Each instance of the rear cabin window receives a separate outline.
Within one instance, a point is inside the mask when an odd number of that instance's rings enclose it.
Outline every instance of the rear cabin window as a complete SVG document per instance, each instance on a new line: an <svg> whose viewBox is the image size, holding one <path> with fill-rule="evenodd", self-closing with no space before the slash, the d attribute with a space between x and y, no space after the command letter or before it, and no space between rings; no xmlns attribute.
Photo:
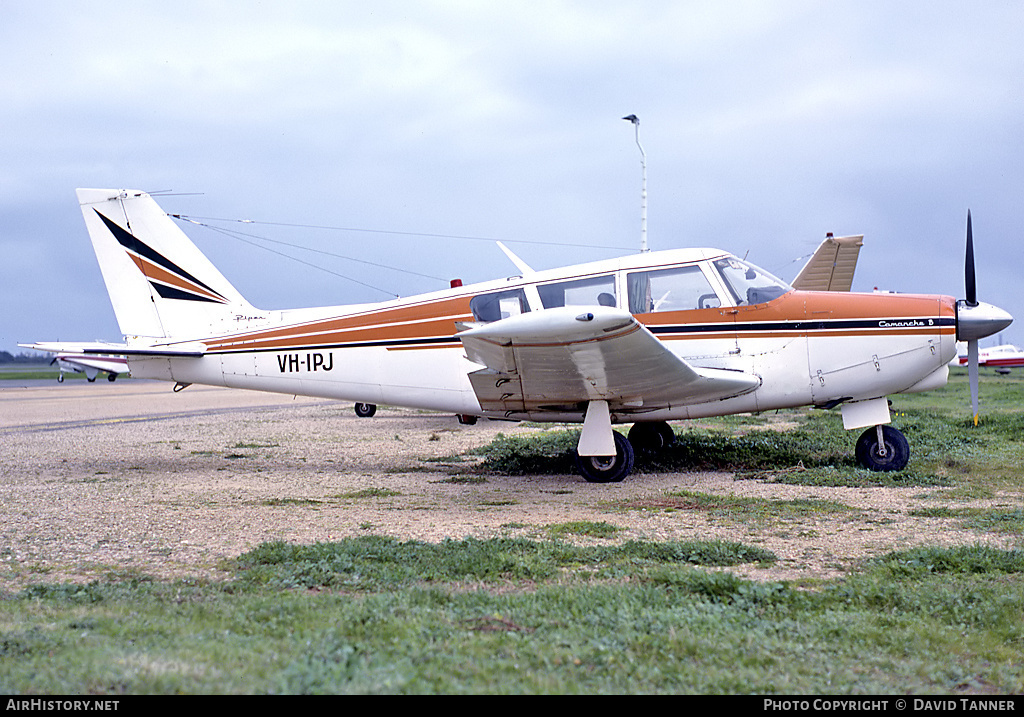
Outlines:
<svg viewBox="0 0 1024 717"><path fill-rule="evenodd" d="M608 306L613 307L617 305L614 276L603 276L537 286L543 307L547 309L568 306Z"/></svg>
<svg viewBox="0 0 1024 717"><path fill-rule="evenodd" d="M713 308L721 306L721 301L699 266L686 266L668 269L630 273L627 278L627 288L630 312L634 314Z"/></svg>
<svg viewBox="0 0 1024 717"><path fill-rule="evenodd" d="M479 295L472 298L470 302L470 308L475 320L479 322L492 322L530 311L523 288L503 291Z"/></svg>

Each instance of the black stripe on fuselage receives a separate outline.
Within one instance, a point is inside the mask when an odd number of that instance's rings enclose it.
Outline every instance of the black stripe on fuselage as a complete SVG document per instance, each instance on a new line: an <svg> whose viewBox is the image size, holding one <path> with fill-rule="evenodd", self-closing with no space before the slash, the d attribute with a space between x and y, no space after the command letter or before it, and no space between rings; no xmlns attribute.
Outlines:
<svg viewBox="0 0 1024 717"><path fill-rule="evenodd" d="M907 329L937 329L945 327L955 327L955 319L951 317L926 317L920 318L890 317L885 318L821 320L735 323L687 324L646 326L652 333L659 336L671 335L678 336L698 334L743 333L805 333L810 334L826 331L847 331L858 330L887 331Z"/></svg>
<svg viewBox="0 0 1024 717"><path fill-rule="evenodd" d="M882 333L903 329L934 329L956 326L953 317L932 317L928 318L904 318L777 322L752 322L744 324L712 324L661 326L647 326L652 333L661 337L761 332L782 334L797 333L813 334L822 331L849 330L873 330ZM292 346L213 349L208 354L269 353L317 350L378 347L391 348L440 347L449 343L453 347L461 346L461 342L456 336L310 344Z"/></svg>
<svg viewBox="0 0 1024 717"><path fill-rule="evenodd" d="M441 337L387 340L359 342L309 344L304 344L293 346L265 347L248 347L232 348L223 350L213 349L207 351L207 355L220 355L254 353L282 353L337 349L382 347L387 348L439 347L449 343L451 348L462 347L461 341L452 335L451 337Z"/></svg>

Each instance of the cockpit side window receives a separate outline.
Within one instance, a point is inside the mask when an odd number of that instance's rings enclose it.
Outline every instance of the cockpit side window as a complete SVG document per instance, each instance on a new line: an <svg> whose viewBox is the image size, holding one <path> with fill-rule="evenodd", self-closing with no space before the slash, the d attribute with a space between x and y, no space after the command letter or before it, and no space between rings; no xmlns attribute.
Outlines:
<svg viewBox="0 0 1024 717"><path fill-rule="evenodd" d="M609 306L613 307L617 305L614 276L610 275L601 276L551 284L541 285L537 287L543 307L547 309L565 306Z"/></svg>
<svg viewBox="0 0 1024 717"><path fill-rule="evenodd" d="M699 266L692 265L667 269L630 273L627 277L627 288L630 312L636 314L657 312L715 308L721 306L722 302Z"/></svg>
<svg viewBox="0 0 1024 717"><path fill-rule="evenodd" d="M751 305L767 303L792 290L789 285L760 268L733 257L727 257L714 261L714 265L731 293L737 305Z"/></svg>
<svg viewBox="0 0 1024 717"><path fill-rule="evenodd" d="M475 320L479 322L491 322L528 312L530 309L523 289L511 289L476 296L471 299L470 306Z"/></svg>

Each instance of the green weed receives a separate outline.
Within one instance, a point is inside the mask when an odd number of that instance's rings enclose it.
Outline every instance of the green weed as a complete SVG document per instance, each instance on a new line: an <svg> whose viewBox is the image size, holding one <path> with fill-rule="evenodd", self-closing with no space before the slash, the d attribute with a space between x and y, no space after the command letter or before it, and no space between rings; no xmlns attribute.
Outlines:
<svg viewBox="0 0 1024 717"><path fill-rule="evenodd" d="M806 590L780 582L755 583L720 569L699 568L720 552L727 561L755 557L737 545L636 543L580 548L559 543L510 540L464 541L433 545L371 537L313 546L265 544L239 559L235 577L225 582L163 581L124 576L85 585L39 585L0 601L0 686L6 694L384 694L512 694L770 694L1017 693L1024 689L1023 557L1020 552L978 547L900 551L872 561L843 580Z"/></svg>
<svg viewBox="0 0 1024 717"><path fill-rule="evenodd" d="M335 497L342 499L355 499L398 497L401 493L387 488L373 487L339 494Z"/></svg>
<svg viewBox="0 0 1024 717"><path fill-rule="evenodd" d="M577 535L601 538L611 538L622 529L605 522L581 521L573 521L569 522L548 526L548 533L554 537L559 537L567 535Z"/></svg>

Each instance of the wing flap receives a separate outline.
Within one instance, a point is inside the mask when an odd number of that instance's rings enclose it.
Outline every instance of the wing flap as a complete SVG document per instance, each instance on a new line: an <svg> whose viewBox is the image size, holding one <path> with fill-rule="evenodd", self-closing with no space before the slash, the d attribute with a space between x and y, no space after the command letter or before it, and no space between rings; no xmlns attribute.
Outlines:
<svg viewBox="0 0 1024 717"><path fill-rule="evenodd" d="M607 401L613 411L626 411L714 401L745 393L760 386L760 377L739 371L694 367L674 354L630 314L615 308L596 307L564 307L523 314L469 329L458 334L471 360L487 368L469 375L482 407L486 411L563 410L596 400Z"/></svg>

